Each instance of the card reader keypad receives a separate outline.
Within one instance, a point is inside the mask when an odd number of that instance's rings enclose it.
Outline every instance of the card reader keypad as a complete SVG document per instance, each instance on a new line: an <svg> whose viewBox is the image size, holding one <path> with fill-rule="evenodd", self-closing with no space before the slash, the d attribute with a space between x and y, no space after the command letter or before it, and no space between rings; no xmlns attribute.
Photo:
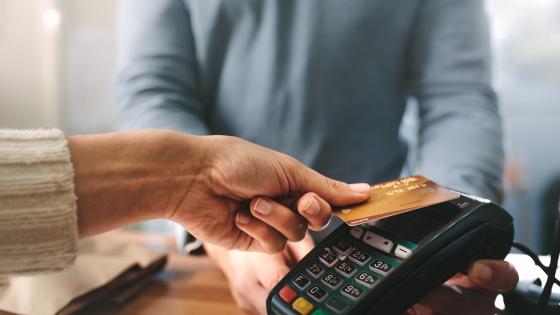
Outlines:
<svg viewBox="0 0 560 315"><path fill-rule="evenodd" d="M282 294L277 293L278 297L289 311L296 314L314 315L319 314L347 314L352 308L356 304L396 268L414 252L416 245L406 240L401 240L391 237L389 233L382 231L377 228L365 225L357 227L350 228L345 235L315 251L315 256L307 263L302 265L293 278L286 282L287 289L283 289ZM292 292L296 292L297 298Z"/></svg>

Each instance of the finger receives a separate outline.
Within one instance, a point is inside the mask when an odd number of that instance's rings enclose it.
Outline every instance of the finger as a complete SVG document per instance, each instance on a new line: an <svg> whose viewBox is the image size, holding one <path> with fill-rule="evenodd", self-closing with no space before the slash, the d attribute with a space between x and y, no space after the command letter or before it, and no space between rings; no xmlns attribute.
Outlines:
<svg viewBox="0 0 560 315"><path fill-rule="evenodd" d="M291 262L294 264L300 261L314 248L315 244L310 234L307 234L303 240L299 242L293 243L288 243L287 249L291 258Z"/></svg>
<svg viewBox="0 0 560 315"><path fill-rule="evenodd" d="M257 251L263 252L271 254L280 252L285 248L287 240L281 233L258 219L253 217L248 213L244 211L238 211L236 218L236 224L238 228L253 238L245 248L239 248L244 250Z"/></svg>
<svg viewBox="0 0 560 315"><path fill-rule="evenodd" d="M299 241L303 239L307 231L307 222L304 218L285 206L270 199L263 197L252 199L250 206L250 210L254 217L267 224L282 234L286 238L291 241Z"/></svg>
<svg viewBox="0 0 560 315"><path fill-rule="evenodd" d="M254 264L255 271L259 282L266 290L270 291L290 270L285 259L282 254L277 254L273 255L260 255L258 258L258 263Z"/></svg>
<svg viewBox="0 0 560 315"><path fill-rule="evenodd" d="M474 288L472 289L481 288L477 284L473 283L470 278L466 275L459 273L455 274L455 275L445 282L446 285L463 287L464 288Z"/></svg>
<svg viewBox="0 0 560 315"><path fill-rule="evenodd" d="M314 193L307 193L298 200L297 204L297 208L301 215L305 217L309 223L309 228L313 230L320 230L324 228L328 223L332 215L332 210L330 205L324 200Z"/></svg>
<svg viewBox="0 0 560 315"><path fill-rule="evenodd" d="M328 178L313 170L306 167L295 159L290 159L283 169L289 179L290 183L294 189L300 192L315 192L329 203L339 206L351 204L365 201L369 196L370 186L364 183L356 184L349 184Z"/></svg>
<svg viewBox="0 0 560 315"><path fill-rule="evenodd" d="M519 277L517 272L513 265L508 262L499 260L478 260L469 267L468 274L469 278L476 284L481 287L498 292L508 292L514 289L518 282Z"/></svg>
<svg viewBox="0 0 560 315"><path fill-rule="evenodd" d="M422 299L418 304L425 307L416 310L424 310L428 309L432 311L432 314L452 314L456 315L487 314L494 314L495 309L494 305L494 301L496 297L496 293L485 290L480 290L468 289L455 286L441 285L436 288Z"/></svg>

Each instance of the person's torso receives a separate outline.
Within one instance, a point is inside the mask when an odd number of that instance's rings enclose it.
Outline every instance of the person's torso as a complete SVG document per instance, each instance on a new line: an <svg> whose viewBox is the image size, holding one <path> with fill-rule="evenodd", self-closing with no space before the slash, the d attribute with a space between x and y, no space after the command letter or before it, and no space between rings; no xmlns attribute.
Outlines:
<svg viewBox="0 0 560 315"><path fill-rule="evenodd" d="M398 132L406 100L407 53L414 21L420 0L187 0L183 0L189 11L194 39L203 98L208 105L207 119L212 133L234 135L289 154L317 170L340 180L374 182L398 176L405 160L406 147L399 138Z"/></svg>

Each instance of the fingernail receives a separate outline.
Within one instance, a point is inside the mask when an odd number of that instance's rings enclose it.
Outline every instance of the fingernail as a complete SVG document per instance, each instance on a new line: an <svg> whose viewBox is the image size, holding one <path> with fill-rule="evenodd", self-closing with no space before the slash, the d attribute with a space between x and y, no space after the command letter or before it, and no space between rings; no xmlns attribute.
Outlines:
<svg viewBox="0 0 560 315"><path fill-rule="evenodd" d="M370 185L366 183L358 183L356 184L351 184L349 185L352 190L353 191L357 193L364 194L369 194L370 190Z"/></svg>
<svg viewBox="0 0 560 315"><path fill-rule="evenodd" d="M314 197L310 196L308 196L308 200L309 199L306 203L303 209L304 212L310 215L314 215L318 214L320 210L320 206L318 202Z"/></svg>
<svg viewBox="0 0 560 315"><path fill-rule="evenodd" d="M259 199L255 202L254 209L255 211L263 215L267 215L271 212L272 208L271 204L269 202L262 198L257 198Z"/></svg>
<svg viewBox="0 0 560 315"><path fill-rule="evenodd" d="M473 277L481 281L486 281L490 280L492 276L492 272L491 268L486 265L482 263L475 263L474 267L473 268Z"/></svg>
<svg viewBox="0 0 560 315"><path fill-rule="evenodd" d="M240 224L245 225L249 223L250 221L250 217L246 214L242 212L238 212L237 217L237 222Z"/></svg>

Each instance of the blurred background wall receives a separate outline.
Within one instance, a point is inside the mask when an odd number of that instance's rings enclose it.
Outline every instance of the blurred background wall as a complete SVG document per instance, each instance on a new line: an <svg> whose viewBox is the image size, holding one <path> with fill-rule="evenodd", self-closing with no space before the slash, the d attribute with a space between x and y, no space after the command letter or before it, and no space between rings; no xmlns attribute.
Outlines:
<svg viewBox="0 0 560 315"><path fill-rule="evenodd" d="M54 24L56 17L52 15L54 11L49 11L50 3L45 0L34 0L10 1L0 0L0 126L7 127L53 126L58 124L59 109L57 72L58 60L58 32Z"/></svg>
<svg viewBox="0 0 560 315"><path fill-rule="evenodd" d="M114 50L114 27L116 0L0 0L0 126L5 127L30 128L59 126L69 133L98 132L112 130L111 101L111 78Z"/></svg>
<svg viewBox="0 0 560 315"><path fill-rule="evenodd" d="M69 134L107 131L112 129L111 90L111 75L114 52L114 26L116 0L0 0L0 127L30 128L59 126ZM505 179L507 191L505 206L516 218L517 238L542 251L546 250L552 211L557 207L555 194L560 191L560 66L560 0L487 0L493 37L496 86L504 113L508 161Z"/></svg>
<svg viewBox="0 0 560 315"><path fill-rule="evenodd" d="M505 206L516 218L517 238L543 251L550 246L554 211L558 209L558 197L560 193L560 24L560 0L488 0L487 4L490 17L494 44L495 74L495 85L499 95L505 123L506 145L508 155L505 180L507 190Z"/></svg>

